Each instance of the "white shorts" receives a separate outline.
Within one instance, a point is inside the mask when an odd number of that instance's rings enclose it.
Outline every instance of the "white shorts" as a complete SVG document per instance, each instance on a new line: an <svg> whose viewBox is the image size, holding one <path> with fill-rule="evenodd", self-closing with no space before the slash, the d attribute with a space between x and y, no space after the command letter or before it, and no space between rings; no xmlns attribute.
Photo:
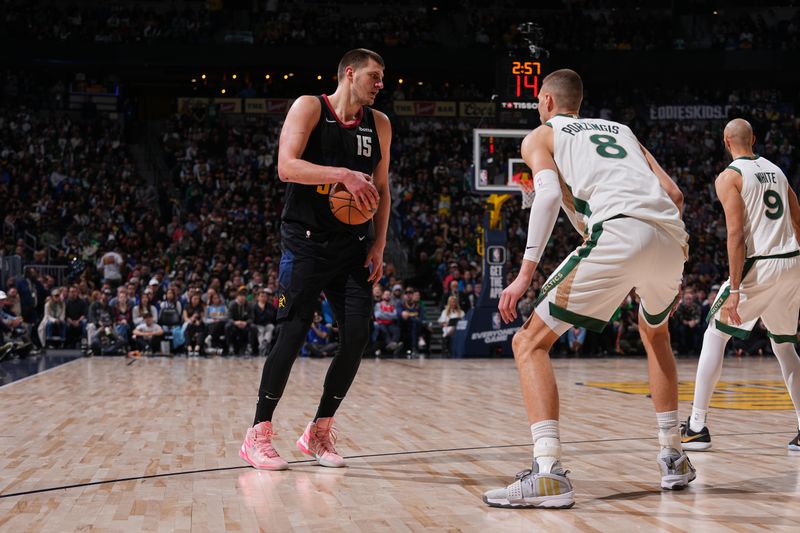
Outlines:
<svg viewBox="0 0 800 533"><path fill-rule="evenodd" d="M589 239L566 258L542 287L535 312L556 334L561 335L573 324L594 331L602 331L621 303L634 288L641 299L640 314L648 324L655 327L665 323L678 296L686 254L686 247L654 223L628 217L618 217L594 224Z"/></svg>
<svg viewBox="0 0 800 533"><path fill-rule="evenodd" d="M797 342L798 315L800 314L800 251L787 254L747 258L745 262L740 287L740 301L737 310L743 322L737 326L731 326L727 311L722 308L729 295L730 280L726 281L720 288L718 295L708 315L709 326L719 331L741 339L746 339L759 318L761 318L771 339L779 343L787 342L792 343Z"/></svg>

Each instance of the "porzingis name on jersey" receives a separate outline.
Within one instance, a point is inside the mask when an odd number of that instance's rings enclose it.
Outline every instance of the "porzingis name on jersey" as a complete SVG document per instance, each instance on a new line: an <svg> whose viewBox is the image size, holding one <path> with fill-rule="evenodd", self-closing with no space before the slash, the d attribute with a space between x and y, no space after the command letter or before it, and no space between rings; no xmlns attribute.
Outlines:
<svg viewBox="0 0 800 533"><path fill-rule="evenodd" d="M600 131L617 134L620 132L618 125L606 124L602 124L585 121L580 122L576 122L568 124L561 128L562 132L567 133L573 136L582 131Z"/></svg>

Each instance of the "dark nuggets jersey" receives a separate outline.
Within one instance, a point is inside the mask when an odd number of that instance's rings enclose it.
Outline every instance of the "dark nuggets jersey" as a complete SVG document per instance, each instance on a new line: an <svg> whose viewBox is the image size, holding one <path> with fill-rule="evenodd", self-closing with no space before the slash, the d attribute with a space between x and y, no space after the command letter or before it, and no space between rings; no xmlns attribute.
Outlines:
<svg viewBox="0 0 800 533"><path fill-rule="evenodd" d="M301 158L306 161L325 166L342 167L372 175L382 156L378 135L372 110L367 107L362 107L357 119L347 126L339 120L333 111L326 95L318 96L321 106L321 112L316 126L311 133ZM298 224L307 231L325 233L332 232L345 232L366 235L370 232L372 220L360 225L347 225L337 220L330 211L328 196L333 183L318 185L308 185L289 182L286 189L285 203L282 215L282 222Z"/></svg>

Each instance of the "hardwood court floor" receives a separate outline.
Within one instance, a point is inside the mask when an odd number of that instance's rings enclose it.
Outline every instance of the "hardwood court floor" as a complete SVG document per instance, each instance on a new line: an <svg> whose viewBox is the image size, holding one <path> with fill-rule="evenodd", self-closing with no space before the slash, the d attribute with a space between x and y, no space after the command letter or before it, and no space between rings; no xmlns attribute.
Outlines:
<svg viewBox="0 0 800 533"><path fill-rule="evenodd" d="M785 450L797 427L793 411L712 410L713 452L692 454L699 476L688 491L671 493L658 490L654 412L647 397L576 384L591 381L636 381L645 378L645 359L555 360L561 393L564 460L576 488L577 506L565 511L490 509L480 501L483 490L503 486L531 462L530 438L513 360L366 361L338 417L340 453L350 458L348 469L325 469L308 462L293 443L313 413L328 361L299 360L275 419L277 447L293 468L284 472L260 472L245 466L236 453L252 416L262 359L148 359L130 364L119 358L80 359L36 377L0 388L0 531L421 531L529 531L541 528L550 531L796 531L800 530L800 455ZM777 362L769 359L726 360L723 381L780 380ZM696 361L680 361L681 379L693 381ZM689 414L689 402L681 401L681 417Z"/></svg>

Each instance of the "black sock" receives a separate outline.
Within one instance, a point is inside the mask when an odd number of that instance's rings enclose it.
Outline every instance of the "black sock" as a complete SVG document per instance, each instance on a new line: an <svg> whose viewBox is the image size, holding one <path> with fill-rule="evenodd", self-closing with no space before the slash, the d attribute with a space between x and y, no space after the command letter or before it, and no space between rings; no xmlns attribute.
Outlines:
<svg viewBox="0 0 800 533"><path fill-rule="evenodd" d="M269 421L271 422L273 414L281 397L272 397L268 395L260 395L257 403L255 417L253 424L254 426L263 421Z"/></svg>
<svg viewBox="0 0 800 533"><path fill-rule="evenodd" d="M328 391L324 391L314 418L314 423L320 418L326 418L333 417L345 396L338 397Z"/></svg>
<svg viewBox="0 0 800 533"><path fill-rule="evenodd" d="M276 341L265 362L262 374L254 421L254 425L264 421L271 421L275 409L285 388L293 364L297 354L303 342L310 323L310 319L300 319L292 317L280 324Z"/></svg>

